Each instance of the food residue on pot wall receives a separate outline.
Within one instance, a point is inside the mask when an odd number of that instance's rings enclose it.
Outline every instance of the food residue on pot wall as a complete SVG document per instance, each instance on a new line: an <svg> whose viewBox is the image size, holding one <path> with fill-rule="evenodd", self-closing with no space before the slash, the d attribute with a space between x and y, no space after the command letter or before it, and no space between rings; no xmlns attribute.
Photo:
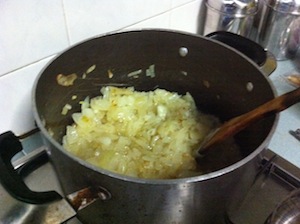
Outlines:
<svg viewBox="0 0 300 224"><path fill-rule="evenodd" d="M62 86L69 86L73 85L75 80L77 79L77 74L75 73L73 73L68 75L58 74L56 77L57 83Z"/></svg>

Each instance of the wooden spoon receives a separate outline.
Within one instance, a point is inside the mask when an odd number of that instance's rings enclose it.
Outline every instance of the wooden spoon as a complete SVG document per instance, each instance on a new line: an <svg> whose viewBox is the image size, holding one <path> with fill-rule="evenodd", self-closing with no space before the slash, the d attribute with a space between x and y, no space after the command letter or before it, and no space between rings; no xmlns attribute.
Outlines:
<svg viewBox="0 0 300 224"><path fill-rule="evenodd" d="M261 119L279 112L284 110L296 103L300 101L300 86L299 88L275 98L267 102L253 110L237 117L233 118L226 122L218 128L210 132L206 137L198 149L196 157L201 157L205 155L209 150L213 148L212 146L220 143L224 140L228 138L233 136L248 126L252 124Z"/></svg>

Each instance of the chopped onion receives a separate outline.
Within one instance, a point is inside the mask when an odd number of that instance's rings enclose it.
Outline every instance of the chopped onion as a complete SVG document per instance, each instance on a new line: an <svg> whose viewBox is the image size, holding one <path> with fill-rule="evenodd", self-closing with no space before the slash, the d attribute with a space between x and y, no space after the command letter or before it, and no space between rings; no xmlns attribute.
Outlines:
<svg viewBox="0 0 300 224"><path fill-rule="evenodd" d="M148 69L146 71L146 76L153 78L155 77L155 65L153 64L151 65L150 65Z"/></svg>
<svg viewBox="0 0 300 224"><path fill-rule="evenodd" d="M133 87L125 88L106 86L101 89L102 96L98 96L91 99L87 98L80 102L81 106L81 112L71 115L74 121L73 125L67 127L67 132L63 139L63 144L64 148L80 158L99 167L115 172L131 176L143 178L176 178L181 177L187 174L198 174L197 165L194 157L194 153L203 139L210 131L218 125L218 120L214 117L210 115L206 115L198 111L192 96L188 93L185 95L181 95L161 89L156 89L155 91L143 92L135 91Z"/></svg>
<svg viewBox="0 0 300 224"><path fill-rule="evenodd" d="M88 74L94 71L96 67L96 65L93 65L86 70L86 74Z"/></svg>
<svg viewBox="0 0 300 224"><path fill-rule="evenodd" d="M75 80L77 79L77 74L75 73L73 73L69 75L58 74L56 78L58 84L62 86L69 86L73 85Z"/></svg>
<svg viewBox="0 0 300 224"><path fill-rule="evenodd" d="M61 114L64 115L65 115L69 112L68 111L72 109L72 106L70 104L66 104L62 109L62 110Z"/></svg>

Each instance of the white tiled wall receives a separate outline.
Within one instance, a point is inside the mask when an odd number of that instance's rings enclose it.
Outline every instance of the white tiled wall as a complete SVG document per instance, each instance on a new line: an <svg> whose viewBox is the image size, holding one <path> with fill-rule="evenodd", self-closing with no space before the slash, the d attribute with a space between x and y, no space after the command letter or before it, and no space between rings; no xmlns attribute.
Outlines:
<svg viewBox="0 0 300 224"><path fill-rule="evenodd" d="M170 28L195 33L197 28L199 13L202 0L83 0L53 0L49 1L33 0L0 0L0 106L0 133L11 129L17 136L35 128L31 110L31 94L34 81L39 72L53 56L70 46L89 37L117 30L140 28Z"/></svg>

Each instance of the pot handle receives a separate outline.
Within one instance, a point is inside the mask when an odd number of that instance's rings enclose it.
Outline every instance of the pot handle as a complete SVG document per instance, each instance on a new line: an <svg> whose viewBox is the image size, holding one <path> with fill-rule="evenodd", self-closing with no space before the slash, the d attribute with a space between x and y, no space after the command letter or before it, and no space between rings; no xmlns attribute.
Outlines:
<svg viewBox="0 0 300 224"><path fill-rule="evenodd" d="M210 33L205 36L209 38L216 40L225 44L233 48L247 56L249 58L259 66L261 70L264 74L269 75L276 69L277 65L277 63L275 57L269 52L265 50L262 46L255 42L247 38L234 33L229 32L225 31L215 31L217 32Z"/></svg>
<svg viewBox="0 0 300 224"><path fill-rule="evenodd" d="M42 204L51 202L62 199L61 195L55 191L39 192L35 192L30 190L24 182L21 177L14 168L11 162L12 157L16 154L22 150L22 145L18 138L10 131L0 134L0 182L2 185L10 195L18 200L26 203L35 204Z"/></svg>

